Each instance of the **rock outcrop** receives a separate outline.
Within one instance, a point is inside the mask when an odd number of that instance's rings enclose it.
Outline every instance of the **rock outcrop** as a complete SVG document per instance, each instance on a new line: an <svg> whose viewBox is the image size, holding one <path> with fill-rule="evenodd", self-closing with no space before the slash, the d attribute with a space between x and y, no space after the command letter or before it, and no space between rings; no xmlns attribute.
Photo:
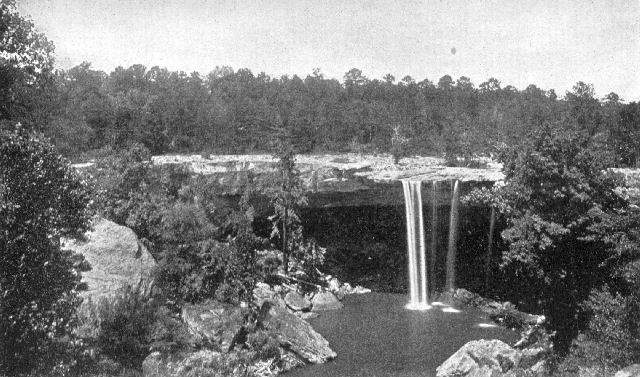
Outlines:
<svg viewBox="0 0 640 377"><path fill-rule="evenodd" d="M317 311L334 310L343 308L343 305L338 299L335 295L330 292L324 292L322 291L315 294L311 300L312 306L312 311Z"/></svg>
<svg viewBox="0 0 640 377"><path fill-rule="evenodd" d="M242 333L245 320L242 308L223 304L216 301L211 300L200 304L187 304L182 307L182 321L186 324L189 331L198 343L217 348L223 352L228 352L233 346L237 338Z"/></svg>
<svg viewBox="0 0 640 377"><path fill-rule="evenodd" d="M264 328L273 333L280 344L294 352L306 361L313 363L323 363L336 357L336 353L330 348L327 340L313 329L306 321L291 313L285 307L266 302L261 309L261 323Z"/></svg>
<svg viewBox="0 0 640 377"><path fill-rule="evenodd" d="M437 377L488 376L502 375L513 369L519 361L519 355L515 350L505 343L499 340L480 340L467 343L441 365L437 369Z"/></svg>
<svg viewBox="0 0 640 377"><path fill-rule="evenodd" d="M84 297L88 297L95 301L103 297L108 297L114 294L119 290L127 286L140 289L144 292L148 292L152 284L151 274L156 265L154 258L140 242L134 232L130 229L105 219L99 218L94 221L93 230L86 233L84 241L62 240L63 247L83 255L86 260L91 266L91 270L84 272L81 280L88 285L88 290L82 293Z"/></svg>
<svg viewBox="0 0 640 377"><path fill-rule="evenodd" d="M640 377L640 364L633 364L617 372L614 376L615 377Z"/></svg>
<svg viewBox="0 0 640 377"><path fill-rule="evenodd" d="M518 350L499 340L475 340L467 343L437 368L437 377L506 377L522 375L533 376L543 374L545 367L544 362L545 350L541 348Z"/></svg>
<svg viewBox="0 0 640 377"><path fill-rule="evenodd" d="M446 181L459 180L463 183L461 188L463 193L474 187L495 182L503 179L500 165L486 160L486 168L446 167L443 159L432 157L404 157L399 164L394 164L392 155L336 154L334 155L296 155L297 167L301 174L302 185L307 193L310 207L348 207L370 205L403 205L402 188L398 181L405 178L419 179L426 181ZM193 174L203 176L206 182L221 196L229 197L241 195L247 183L259 186L266 176L275 170L275 159L268 155L212 155L205 157L198 155L165 155L152 157L153 165L161 168L164 165L183 165ZM443 194L439 195L442 205L448 205L448 193L446 185L442 185ZM77 168L85 168L87 164L77 164ZM426 194L423 199L427 202L431 199Z"/></svg>

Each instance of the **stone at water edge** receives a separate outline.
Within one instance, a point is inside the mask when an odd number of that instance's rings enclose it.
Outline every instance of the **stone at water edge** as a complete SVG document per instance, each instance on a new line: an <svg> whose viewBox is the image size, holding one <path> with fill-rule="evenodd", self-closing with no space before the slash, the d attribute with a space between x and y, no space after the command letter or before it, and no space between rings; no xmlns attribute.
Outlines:
<svg viewBox="0 0 640 377"><path fill-rule="evenodd" d="M313 297L311 301L313 306L312 311L334 310L343 308L343 305L332 292L317 292Z"/></svg>
<svg viewBox="0 0 640 377"><path fill-rule="evenodd" d="M617 372L614 376L615 377L640 377L640 364L633 364Z"/></svg>
<svg viewBox="0 0 640 377"><path fill-rule="evenodd" d="M307 298L302 295L294 291L290 291L285 295L284 300L288 307L295 311L309 311L312 306L311 302Z"/></svg>
<svg viewBox="0 0 640 377"><path fill-rule="evenodd" d="M323 363L336 357L336 353L330 348L327 340L313 329L310 324L290 312L285 308L266 302L261 309L262 325L274 334L281 345L291 350L304 359L312 363Z"/></svg>
<svg viewBox="0 0 640 377"><path fill-rule="evenodd" d="M505 343L499 340L475 340L467 343L436 369L437 373L437 377L461 377L484 376L500 376L515 368L518 363L520 358L518 352Z"/></svg>
<svg viewBox="0 0 640 377"><path fill-rule="evenodd" d="M182 311L182 320L187 326L190 333L193 334L197 341L207 344L211 344L219 348L221 351L226 352L232 348L237 337L243 329L244 323L244 316L241 308L223 304L216 301L211 300L200 304L188 304L183 306Z"/></svg>
<svg viewBox="0 0 640 377"><path fill-rule="evenodd" d="M371 293L371 289L365 288L359 285L357 285L353 290L352 294L362 294Z"/></svg>
<svg viewBox="0 0 640 377"><path fill-rule="evenodd" d="M327 283L327 288L330 292L334 292L334 293L340 290L341 286L341 285L338 279L334 277L333 277L329 279Z"/></svg>

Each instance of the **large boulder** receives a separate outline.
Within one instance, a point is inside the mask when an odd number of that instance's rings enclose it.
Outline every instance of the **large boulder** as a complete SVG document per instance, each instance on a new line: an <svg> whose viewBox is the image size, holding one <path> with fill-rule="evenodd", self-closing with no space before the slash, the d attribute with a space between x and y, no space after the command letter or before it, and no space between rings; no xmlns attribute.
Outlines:
<svg viewBox="0 0 640 377"><path fill-rule="evenodd" d="M212 346L224 352L228 352L233 346L243 331L245 322L244 310L242 308L228 305L216 301L210 300L203 303L197 304L187 304L183 306L181 316L189 331L198 343Z"/></svg>
<svg viewBox="0 0 640 377"><path fill-rule="evenodd" d="M499 340L478 340L467 343L441 365L437 369L437 377L471 377L490 376L495 377L502 376L516 367L519 362L519 355L517 351L505 343Z"/></svg>
<svg viewBox="0 0 640 377"><path fill-rule="evenodd" d="M516 349L499 340L475 340L467 343L441 365L437 369L437 377L506 377L529 376L547 376L547 366L546 359L549 354L549 349L542 347L535 347L520 349Z"/></svg>
<svg viewBox="0 0 640 377"><path fill-rule="evenodd" d="M156 263L153 257L140 242L134 232L130 229L105 219L99 218L93 222L93 230L85 233L85 240L62 240L63 247L83 255L86 260L91 266L91 270L82 273L82 282L87 283L88 289L82 295L94 301L112 296L121 289L128 286L146 293L150 290L152 283L151 276Z"/></svg>
<svg viewBox="0 0 640 377"><path fill-rule="evenodd" d="M633 364L617 372L614 376L615 377L640 377L640 364Z"/></svg>
<svg viewBox="0 0 640 377"><path fill-rule="evenodd" d="M330 348L327 340L313 329L306 321L289 312L286 308L266 302L261 309L261 323L266 329L274 334L281 345L290 349L304 359L312 363L322 363L327 361L336 357L336 353Z"/></svg>
<svg viewBox="0 0 640 377"><path fill-rule="evenodd" d="M312 310L315 311L334 310L337 309L342 309L343 305L333 293L329 292L319 292L314 295L311 301L312 305L313 305Z"/></svg>

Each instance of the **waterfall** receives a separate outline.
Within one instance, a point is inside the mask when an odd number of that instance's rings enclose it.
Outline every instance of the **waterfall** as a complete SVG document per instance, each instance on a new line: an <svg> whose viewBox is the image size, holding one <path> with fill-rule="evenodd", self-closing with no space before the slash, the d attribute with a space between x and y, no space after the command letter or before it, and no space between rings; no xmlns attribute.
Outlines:
<svg viewBox="0 0 640 377"><path fill-rule="evenodd" d="M488 238L487 249L485 259L485 289L487 293L490 288L492 273L492 265L493 243L493 235L495 227L496 213L495 207L492 205L490 215L490 225L489 229Z"/></svg>
<svg viewBox="0 0 640 377"><path fill-rule="evenodd" d="M432 203L431 210L431 225L430 252L428 276L430 277L431 281L430 288L433 290L435 286L436 268L435 268L437 260L438 260L437 256L438 246L437 248L438 240L438 213L437 215L438 207L438 181L432 181L432 195L431 199Z"/></svg>
<svg viewBox="0 0 640 377"><path fill-rule="evenodd" d="M402 180L403 189L405 201L405 213L407 228L407 247L409 279L409 292L410 300L407 306L408 309L417 310L423 310L431 308L428 301L428 278L426 270L426 257L423 213L422 208L421 181L414 181Z"/></svg>
<svg viewBox="0 0 640 377"><path fill-rule="evenodd" d="M453 185L450 214L449 237L446 264L446 283L445 288L447 291L455 289L456 281L456 265L457 243L458 233L459 211L459 182L457 179Z"/></svg>

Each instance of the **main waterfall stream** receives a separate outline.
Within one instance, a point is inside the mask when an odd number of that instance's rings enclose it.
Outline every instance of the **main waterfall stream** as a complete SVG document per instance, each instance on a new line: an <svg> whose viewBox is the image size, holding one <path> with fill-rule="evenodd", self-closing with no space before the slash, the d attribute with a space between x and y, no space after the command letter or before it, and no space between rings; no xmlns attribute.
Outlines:
<svg viewBox="0 0 640 377"><path fill-rule="evenodd" d="M432 193L431 197L432 203L430 255L430 260L427 260L425 241L423 206L421 190L422 182L418 180L402 180L405 203L405 217L407 232L407 246L409 302L405 308L412 310L426 310L431 308L429 300L429 290L433 284L435 266L437 255L437 224L438 182L434 181L432 185ZM445 289L448 291L456 288L456 267L459 217L459 181L455 180L452 186L448 242L446 262L446 280Z"/></svg>
<svg viewBox="0 0 640 377"><path fill-rule="evenodd" d="M430 308L428 300L428 283L423 214L423 210L421 192L421 181L414 181L402 180L405 199L405 206L407 230L407 241L409 288L410 301L407 305L407 309L418 310L425 310Z"/></svg>

